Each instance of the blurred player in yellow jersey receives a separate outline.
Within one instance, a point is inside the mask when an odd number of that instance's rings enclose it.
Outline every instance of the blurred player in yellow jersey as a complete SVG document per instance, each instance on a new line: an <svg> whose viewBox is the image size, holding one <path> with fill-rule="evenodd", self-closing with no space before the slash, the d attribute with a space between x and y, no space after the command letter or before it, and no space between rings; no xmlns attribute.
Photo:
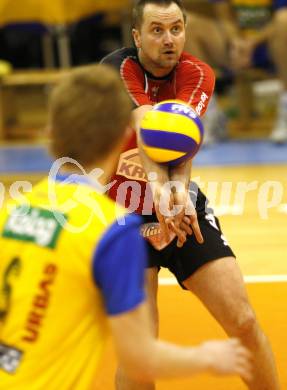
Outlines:
<svg viewBox="0 0 287 390"><path fill-rule="evenodd" d="M63 169L59 174L50 176L38 184L24 200L6 205L0 215L0 390L40 390L91 389L104 344L110 328L115 344L120 364L131 377L145 381L160 377L186 376L203 371L219 374L238 374L250 380L250 353L236 340L208 342L195 347L181 347L156 340L152 334L144 290L145 244L139 233L140 217L126 214L125 210L117 206L102 193L118 160L121 149L128 136L128 127L131 111L129 99L116 72L105 65L96 65L77 69L67 75L53 93L50 106L51 148L56 158L65 157Z"/></svg>

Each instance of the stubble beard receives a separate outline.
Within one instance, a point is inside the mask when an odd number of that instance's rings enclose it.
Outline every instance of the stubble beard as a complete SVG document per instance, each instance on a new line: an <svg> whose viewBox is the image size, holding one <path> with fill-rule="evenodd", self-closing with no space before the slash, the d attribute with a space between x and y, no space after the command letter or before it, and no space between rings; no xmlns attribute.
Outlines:
<svg viewBox="0 0 287 390"><path fill-rule="evenodd" d="M155 66L161 69L171 70L175 67L178 62L178 60L177 56L172 59L165 59L160 57L162 56L159 56L157 60L153 61Z"/></svg>
<svg viewBox="0 0 287 390"><path fill-rule="evenodd" d="M146 69L151 71L153 74L152 70L158 70L156 69L163 71L165 70L167 74L171 72L178 62L178 60L177 56L173 59L168 60L163 58L163 54L159 54L157 58L154 59L146 55L144 51L142 51L140 56L142 64Z"/></svg>

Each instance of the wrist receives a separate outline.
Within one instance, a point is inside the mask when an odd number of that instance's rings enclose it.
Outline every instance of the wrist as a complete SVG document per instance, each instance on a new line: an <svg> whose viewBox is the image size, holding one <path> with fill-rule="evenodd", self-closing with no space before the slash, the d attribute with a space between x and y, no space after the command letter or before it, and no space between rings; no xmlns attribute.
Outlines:
<svg viewBox="0 0 287 390"><path fill-rule="evenodd" d="M201 366L202 366L202 370L209 372L213 372L214 368L214 362L212 356L212 354L206 348L204 344L202 344L197 347L197 352Z"/></svg>

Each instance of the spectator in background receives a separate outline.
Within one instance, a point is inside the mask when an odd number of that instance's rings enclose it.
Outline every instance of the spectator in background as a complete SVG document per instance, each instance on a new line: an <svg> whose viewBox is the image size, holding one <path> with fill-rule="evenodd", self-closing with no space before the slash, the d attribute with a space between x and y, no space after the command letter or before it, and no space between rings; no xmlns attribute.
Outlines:
<svg viewBox="0 0 287 390"><path fill-rule="evenodd" d="M213 65L229 69L235 74L251 67L257 67L276 71L279 78L282 82L283 88L278 101L278 113L270 137L274 143L287 143L287 0L212 0L216 21L196 14L189 15L186 51ZM211 142L217 139L220 135L218 131L223 115L214 96L209 105L209 109L205 117L206 143Z"/></svg>

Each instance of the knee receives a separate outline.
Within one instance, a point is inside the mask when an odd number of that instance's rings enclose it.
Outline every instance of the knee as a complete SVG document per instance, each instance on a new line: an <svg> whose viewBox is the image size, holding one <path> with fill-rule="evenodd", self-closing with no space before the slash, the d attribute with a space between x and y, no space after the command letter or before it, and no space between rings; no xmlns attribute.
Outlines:
<svg viewBox="0 0 287 390"><path fill-rule="evenodd" d="M234 336L235 336L241 339L245 344L256 343L257 340L261 332L260 333L260 328L254 312L250 306L249 306L243 310L239 313L238 319L235 321L234 328Z"/></svg>

